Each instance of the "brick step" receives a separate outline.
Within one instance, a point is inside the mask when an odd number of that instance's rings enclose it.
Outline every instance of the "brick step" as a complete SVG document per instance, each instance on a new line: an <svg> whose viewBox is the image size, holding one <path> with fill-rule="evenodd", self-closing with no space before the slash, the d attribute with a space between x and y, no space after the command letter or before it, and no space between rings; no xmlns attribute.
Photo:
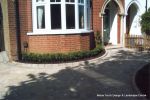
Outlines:
<svg viewBox="0 0 150 100"><path fill-rule="evenodd" d="M105 49L109 50L114 49L123 48L123 46L119 44L117 45L109 45L105 46Z"/></svg>
<svg viewBox="0 0 150 100"><path fill-rule="evenodd" d="M7 63L9 60L8 56L6 51L2 51L1 53L0 51L0 63Z"/></svg>

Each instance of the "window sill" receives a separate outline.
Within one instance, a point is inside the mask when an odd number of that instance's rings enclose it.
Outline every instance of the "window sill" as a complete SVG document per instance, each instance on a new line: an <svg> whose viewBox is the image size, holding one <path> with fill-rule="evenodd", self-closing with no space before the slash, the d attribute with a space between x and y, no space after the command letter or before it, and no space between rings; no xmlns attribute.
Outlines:
<svg viewBox="0 0 150 100"><path fill-rule="evenodd" d="M65 31L61 30L52 30L50 31L40 30L32 32L28 32L27 35L61 35L74 34L79 34L90 33L94 31L92 30L83 30L85 29L81 30L77 30L73 29L74 30L71 29L69 30L63 30Z"/></svg>

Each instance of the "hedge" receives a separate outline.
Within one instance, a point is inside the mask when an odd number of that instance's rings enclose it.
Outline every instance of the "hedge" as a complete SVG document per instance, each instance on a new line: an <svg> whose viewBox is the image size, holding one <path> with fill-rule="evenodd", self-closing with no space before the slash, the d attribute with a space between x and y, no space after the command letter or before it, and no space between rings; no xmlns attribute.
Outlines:
<svg viewBox="0 0 150 100"><path fill-rule="evenodd" d="M72 61L79 60L92 57L96 56L104 51L105 50L101 47L103 46L98 46L94 49L89 51L84 51L72 52L65 54L67 53L60 53L48 54L44 54L28 53L23 53L22 56L22 60L23 62L36 63L48 63L63 62Z"/></svg>

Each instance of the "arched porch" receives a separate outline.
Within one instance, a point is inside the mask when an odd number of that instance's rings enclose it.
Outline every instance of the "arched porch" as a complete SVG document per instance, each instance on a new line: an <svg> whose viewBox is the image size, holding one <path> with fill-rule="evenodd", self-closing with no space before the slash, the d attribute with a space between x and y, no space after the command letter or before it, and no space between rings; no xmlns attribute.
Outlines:
<svg viewBox="0 0 150 100"><path fill-rule="evenodd" d="M124 9L122 5L122 2L121 2L117 0L106 0L103 5L101 10L100 15L102 21L101 22L102 39L103 43L107 43L105 44L109 43L113 45L123 44L123 25Z"/></svg>
<svg viewBox="0 0 150 100"><path fill-rule="evenodd" d="M125 31L126 34L135 35L139 35L143 34L141 33L140 18L141 12L139 8L140 8L140 5L137 0L132 0L134 1L131 1L128 5L126 9L126 19L125 17L126 24L125 22L126 26L125 24L126 28L125 26L126 30L125 28L126 33Z"/></svg>

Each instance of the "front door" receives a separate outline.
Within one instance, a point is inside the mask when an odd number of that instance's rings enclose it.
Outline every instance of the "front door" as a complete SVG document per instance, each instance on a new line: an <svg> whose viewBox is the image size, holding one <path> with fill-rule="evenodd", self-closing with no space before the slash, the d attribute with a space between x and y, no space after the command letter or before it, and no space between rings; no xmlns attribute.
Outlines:
<svg viewBox="0 0 150 100"><path fill-rule="evenodd" d="M0 52L5 50L4 42L4 38L3 25L3 15L1 6L1 2L0 5Z"/></svg>
<svg viewBox="0 0 150 100"><path fill-rule="evenodd" d="M105 9L104 22L104 44L108 44L110 40L110 12L108 8L106 9Z"/></svg>

